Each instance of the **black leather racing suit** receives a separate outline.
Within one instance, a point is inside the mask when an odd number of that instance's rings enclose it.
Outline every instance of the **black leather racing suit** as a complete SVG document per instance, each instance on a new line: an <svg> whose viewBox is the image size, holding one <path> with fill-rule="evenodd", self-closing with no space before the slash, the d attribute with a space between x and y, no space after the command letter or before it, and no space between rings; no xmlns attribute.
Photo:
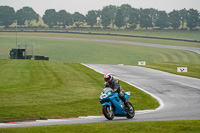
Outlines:
<svg viewBox="0 0 200 133"><path fill-rule="evenodd" d="M118 80L114 78L109 82L107 83L106 81L104 84L104 89L105 87L109 87L114 90L113 91L113 92L117 92L119 97L125 104L126 106L126 102L125 93L121 86L120 85Z"/></svg>

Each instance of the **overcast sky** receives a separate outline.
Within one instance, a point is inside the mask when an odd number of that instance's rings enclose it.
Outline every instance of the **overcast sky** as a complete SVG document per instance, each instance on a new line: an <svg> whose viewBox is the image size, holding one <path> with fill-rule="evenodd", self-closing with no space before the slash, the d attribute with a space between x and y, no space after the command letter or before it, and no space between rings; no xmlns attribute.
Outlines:
<svg viewBox="0 0 200 133"><path fill-rule="evenodd" d="M164 10L168 12L172 11L174 9L179 10L184 8L188 9L192 8L196 9L200 12L200 0L0 0L0 5L3 6L5 5L13 7L15 11L20 9L25 6L27 6L31 7L42 17L46 9L54 9L57 11L63 9L70 13L73 13L77 11L85 15L86 15L89 10L99 10L103 9L104 6L110 5L114 5L119 6L123 4L128 4L135 8L154 8L160 10Z"/></svg>

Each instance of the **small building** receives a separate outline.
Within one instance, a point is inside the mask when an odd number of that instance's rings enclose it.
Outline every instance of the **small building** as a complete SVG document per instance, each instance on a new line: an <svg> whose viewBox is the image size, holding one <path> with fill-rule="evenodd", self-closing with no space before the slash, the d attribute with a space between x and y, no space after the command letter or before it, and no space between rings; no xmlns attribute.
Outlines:
<svg viewBox="0 0 200 133"><path fill-rule="evenodd" d="M49 57L34 55L35 54L29 55L26 54L26 49L18 49L20 48L16 49L14 48L12 49L11 49L9 53L10 59L25 59L40 60L49 60Z"/></svg>

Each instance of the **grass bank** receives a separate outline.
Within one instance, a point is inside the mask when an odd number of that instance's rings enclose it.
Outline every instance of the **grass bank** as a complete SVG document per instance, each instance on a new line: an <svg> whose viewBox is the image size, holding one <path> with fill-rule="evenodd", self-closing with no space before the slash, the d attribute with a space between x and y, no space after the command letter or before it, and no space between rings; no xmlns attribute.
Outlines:
<svg viewBox="0 0 200 133"><path fill-rule="evenodd" d="M192 77L196 78L200 78L200 63L185 63L187 62L181 63L176 63L178 62L171 63L167 62L169 63L151 63L146 65L145 67L151 68L154 69L163 71L179 75ZM189 72L185 72L183 73L177 72L177 67L187 67L188 71Z"/></svg>
<svg viewBox="0 0 200 133"><path fill-rule="evenodd" d="M101 104L99 102L99 96L103 88L104 79L102 74L97 73L93 70L86 67L78 63L53 62L43 61L21 60L0 60L0 102L1 100L0 109L0 122L41 119L56 118L62 118L82 116L93 115L98 115L102 114ZM130 102L132 102L136 110L149 109L154 109L158 106L158 102L150 96L135 88L121 81L120 82L125 91L130 91L131 93Z"/></svg>
<svg viewBox="0 0 200 133"><path fill-rule="evenodd" d="M166 121L136 122L129 122L123 123L125 122L100 123L88 124L68 125L47 126L36 127L32 127L14 128L0 128L0 132L9 133L59 133L109 133L113 133L120 132L133 133L137 132L142 133L170 133L188 133L192 132L196 133L200 132L200 122L199 120L196 120L192 121Z"/></svg>

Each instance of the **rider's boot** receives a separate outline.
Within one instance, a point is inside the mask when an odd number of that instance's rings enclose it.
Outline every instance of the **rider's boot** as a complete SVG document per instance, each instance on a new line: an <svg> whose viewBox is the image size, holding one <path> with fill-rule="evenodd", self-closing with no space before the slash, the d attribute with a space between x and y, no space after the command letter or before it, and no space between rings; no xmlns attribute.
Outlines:
<svg viewBox="0 0 200 133"><path fill-rule="evenodd" d="M125 107L126 112L128 109L129 111L129 107L127 99L124 103Z"/></svg>
<svg viewBox="0 0 200 133"><path fill-rule="evenodd" d="M123 101L125 106L125 110L128 110L129 108L128 102L124 96L122 99L122 101Z"/></svg>
<svg viewBox="0 0 200 133"><path fill-rule="evenodd" d="M128 107L128 102L127 99L124 103L125 106Z"/></svg>
<svg viewBox="0 0 200 133"><path fill-rule="evenodd" d="M129 109L128 102L125 97L124 93L121 93L119 96L122 101L123 101L125 108L126 111Z"/></svg>

